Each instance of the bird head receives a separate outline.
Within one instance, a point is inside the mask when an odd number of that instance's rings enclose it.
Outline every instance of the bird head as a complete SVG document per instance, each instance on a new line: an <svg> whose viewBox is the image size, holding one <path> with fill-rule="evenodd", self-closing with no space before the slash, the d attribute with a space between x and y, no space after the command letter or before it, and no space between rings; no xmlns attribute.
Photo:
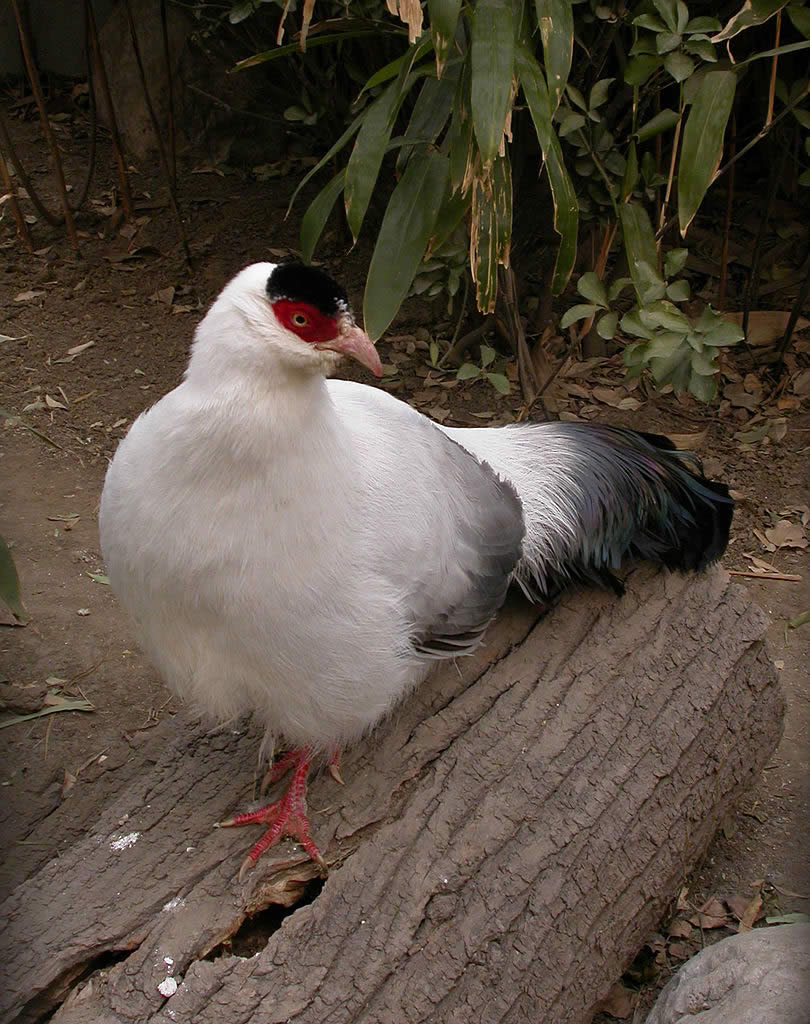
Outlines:
<svg viewBox="0 0 810 1024"><path fill-rule="evenodd" d="M382 371L379 355L365 331L356 325L344 289L318 268L298 263L280 264L258 263L245 268L224 289L198 328L195 349L201 355L215 348L220 359L226 352L230 367L238 365L250 373L286 371L329 374L343 356L353 358L379 377Z"/></svg>

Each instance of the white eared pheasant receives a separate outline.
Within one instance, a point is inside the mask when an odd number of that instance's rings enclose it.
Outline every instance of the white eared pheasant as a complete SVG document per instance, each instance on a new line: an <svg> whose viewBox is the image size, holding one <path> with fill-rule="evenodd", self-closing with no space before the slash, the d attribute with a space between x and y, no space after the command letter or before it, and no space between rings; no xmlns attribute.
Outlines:
<svg viewBox="0 0 810 1024"><path fill-rule="evenodd" d="M111 584L133 621L145 651L170 687L221 720L253 711L290 750L269 772L273 781L292 768L290 785L279 801L223 824L264 823L268 829L247 855L243 871L283 834L298 839L311 857L320 861L306 814L306 781L313 759L329 761L336 774L339 751L368 731L427 675L435 661L466 653L475 648L515 579L529 595L549 596L573 579L594 579L616 584L611 574L625 556L653 559L673 569L699 570L723 553L733 510L726 486L704 479L695 460L663 438L611 427L559 422L494 428L445 429L378 388L326 378L343 355L352 357L380 376L381 364L371 341L353 321L345 292L321 271L304 265L260 263L246 268L228 284L198 327L184 381L134 422L109 467L101 500L100 535Z"/></svg>

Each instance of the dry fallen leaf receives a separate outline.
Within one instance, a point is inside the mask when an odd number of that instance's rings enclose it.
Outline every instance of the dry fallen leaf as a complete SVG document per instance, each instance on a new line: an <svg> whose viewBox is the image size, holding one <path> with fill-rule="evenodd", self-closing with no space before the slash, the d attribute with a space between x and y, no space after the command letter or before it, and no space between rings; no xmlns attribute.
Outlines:
<svg viewBox="0 0 810 1024"><path fill-rule="evenodd" d="M175 293L175 286L169 286L155 292L151 297L151 301L158 302L167 305L171 305L173 301Z"/></svg>
<svg viewBox="0 0 810 1024"><path fill-rule="evenodd" d="M63 403L58 401L51 396L47 394L45 396L45 403L47 408L52 409L56 409L67 410L67 406Z"/></svg>
<svg viewBox="0 0 810 1024"><path fill-rule="evenodd" d="M44 290L38 289L36 290L28 290L18 293L14 298L14 302L22 302L29 301L35 298L43 296L47 293Z"/></svg>
<svg viewBox="0 0 810 1024"><path fill-rule="evenodd" d="M746 341L752 347L766 346L780 339L783 335L791 314L787 311L760 310L749 312L748 326ZM743 314L739 312L723 314L726 319L742 327ZM795 331L800 332L810 327L810 321L800 316L796 324Z"/></svg>
<svg viewBox="0 0 810 1024"><path fill-rule="evenodd" d="M681 918L677 918L671 923L668 929L668 933L671 937L684 939L689 938L692 933L692 925L687 921Z"/></svg>
<svg viewBox="0 0 810 1024"><path fill-rule="evenodd" d="M808 541L805 537L802 527L787 520L783 519L764 531L767 539L776 548L785 547L802 549L808 547Z"/></svg>
<svg viewBox="0 0 810 1024"><path fill-rule="evenodd" d="M667 436L679 450L696 450L702 445L706 438L707 434L707 429L694 433L680 434L668 433Z"/></svg>
<svg viewBox="0 0 810 1024"><path fill-rule="evenodd" d="M705 930L717 928L726 925L728 919L727 912L723 904L717 898L710 898L700 909L697 914L689 918L692 924Z"/></svg>
<svg viewBox="0 0 810 1024"><path fill-rule="evenodd" d="M598 1009L609 1016L618 1019L627 1019L633 1012L633 1001L630 992L619 983L615 983L611 988L607 995L598 1005Z"/></svg>
<svg viewBox="0 0 810 1024"><path fill-rule="evenodd" d="M750 931L762 910L762 900L761 893L758 891L754 897L748 905L739 920L738 932Z"/></svg>
<svg viewBox="0 0 810 1024"><path fill-rule="evenodd" d="M724 397L729 400L734 407L739 407L754 411L758 408L759 398L745 390L742 382L732 382L725 387L723 391Z"/></svg>

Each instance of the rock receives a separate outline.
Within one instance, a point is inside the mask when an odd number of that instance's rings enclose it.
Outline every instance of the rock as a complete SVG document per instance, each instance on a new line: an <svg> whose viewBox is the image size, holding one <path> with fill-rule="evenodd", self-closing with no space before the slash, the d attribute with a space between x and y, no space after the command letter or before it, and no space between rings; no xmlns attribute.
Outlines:
<svg viewBox="0 0 810 1024"><path fill-rule="evenodd" d="M798 923L754 930L726 938L704 950L686 963L664 988L645 1024L692 1024L698 1018L702 1024L807 1024L810 1002L810 924Z"/></svg>

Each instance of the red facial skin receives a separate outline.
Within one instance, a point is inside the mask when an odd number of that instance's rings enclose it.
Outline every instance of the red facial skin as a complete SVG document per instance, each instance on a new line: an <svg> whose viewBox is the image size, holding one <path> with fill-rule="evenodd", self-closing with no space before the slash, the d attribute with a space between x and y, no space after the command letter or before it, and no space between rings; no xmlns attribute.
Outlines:
<svg viewBox="0 0 810 1024"><path fill-rule="evenodd" d="M337 318L326 315L308 303L283 299L279 299L272 303L274 313L280 324L306 342L313 344L327 343L334 340L340 332Z"/></svg>

